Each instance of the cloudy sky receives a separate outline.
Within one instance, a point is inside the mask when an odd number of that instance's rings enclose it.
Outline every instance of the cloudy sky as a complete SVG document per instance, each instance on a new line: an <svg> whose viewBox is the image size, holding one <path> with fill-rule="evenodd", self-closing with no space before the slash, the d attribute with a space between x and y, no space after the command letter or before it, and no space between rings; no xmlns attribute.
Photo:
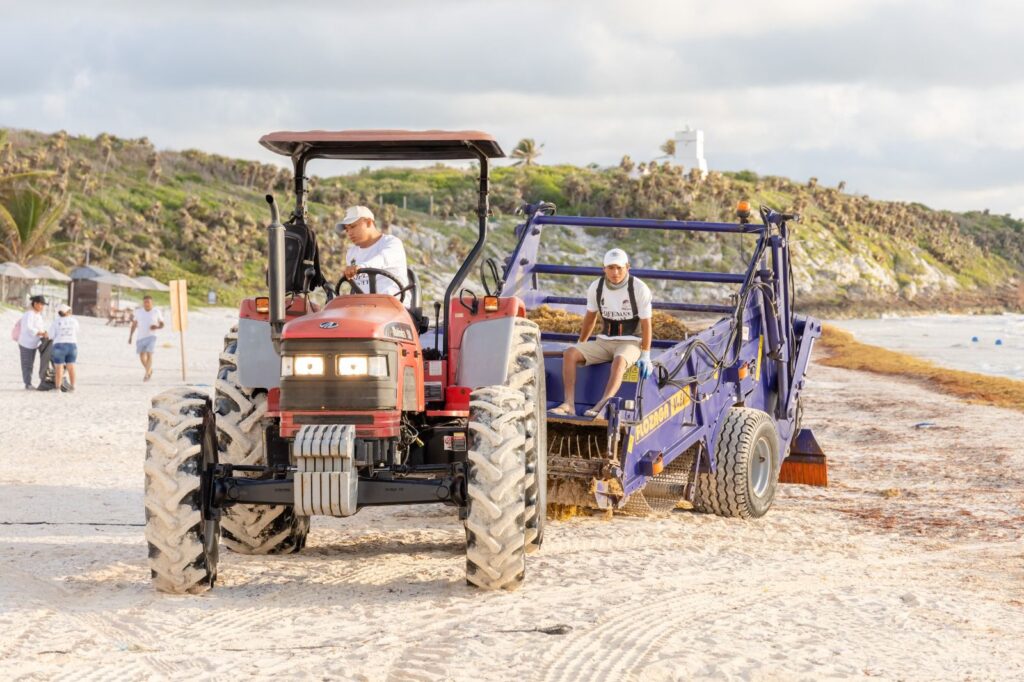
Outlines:
<svg viewBox="0 0 1024 682"><path fill-rule="evenodd" d="M61 2L0 0L4 18L0 36L0 126L149 138L161 149L195 148L241 157L275 161L255 143L262 133L280 129L393 127L483 129L495 134L508 151L523 136L544 143L542 162L615 164L625 153L640 161L658 156L658 146L686 122L705 131L705 153L711 169L753 171L833 184L845 179L849 190L955 210L986 208L1024 218L1024 5L1017 1L779 0L772 2L651 1L515 2L486 1L350 2Z"/></svg>

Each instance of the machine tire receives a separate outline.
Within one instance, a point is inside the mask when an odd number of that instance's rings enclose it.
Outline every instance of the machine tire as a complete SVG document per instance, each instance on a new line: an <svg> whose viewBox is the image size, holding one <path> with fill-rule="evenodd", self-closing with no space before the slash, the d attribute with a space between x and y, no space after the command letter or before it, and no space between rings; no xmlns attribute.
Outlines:
<svg viewBox="0 0 1024 682"><path fill-rule="evenodd" d="M267 408L267 397L265 393L252 391L241 386L237 379L237 326L226 335L215 387L214 407L217 417L217 439L220 463L262 465L267 463L263 439L263 421ZM238 553L254 555L291 553L300 551L305 545L310 523L309 517L295 514L292 507L284 505L249 505L237 504L224 509L222 517L222 536L225 546Z"/></svg>
<svg viewBox="0 0 1024 682"><path fill-rule="evenodd" d="M145 486L144 499L146 523L145 534L148 546L148 561L154 586L159 591L176 594L204 592L214 586L217 575L219 524L215 513L204 518L204 496L209 496L209 479L204 476L208 466L217 462L217 456L211 403L207 391L190 387L180 387L165 391L153 398L146 432Z"/></svg>
<svg viewBox="0 0 1024 682"><path fill-rule="evenodd" d="M525 538L527 553L533 553L541 547L543 541L547 506L547 451L546 390L543 351L539 328L536 323L524 318L516 318L514 323L512 347L509 363L507 385L521 392L525 403L526 415L526 477L525 481L526 499Z"/></svg>
<svg viewBox="0 0 1024 682"><path fill-rule="evenodd" d="M772 418L766 413L756 409L733 407L728 412L721 426L715 450L717 469L715 473L705 472L700 474L697 483L697 492L694 507L698 511L726 517L753 518L761 517L768 511L776 494L781 457L776 429Z"/></svg>
<svg viewBox="0 0 1024 682"><path fill-rule="evenodd" d="M509 387L499 386L479 389L471 394L469 424L469 447L467 461L467 517L465 523L467 534L466 558L467 562L467 582L485 590L514 589L521 585L525 572L525 532L526 496L525 427L528 417L521 392Z"/></svg>

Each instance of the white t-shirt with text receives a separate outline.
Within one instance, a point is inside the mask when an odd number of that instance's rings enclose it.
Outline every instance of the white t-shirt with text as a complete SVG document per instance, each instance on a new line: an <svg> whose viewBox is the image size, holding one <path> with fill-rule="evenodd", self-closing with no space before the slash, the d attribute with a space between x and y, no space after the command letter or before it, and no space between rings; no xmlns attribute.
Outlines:
<svg viewBox="0 0 1024 682"><path fill-rule="evenodd" d="M78 344L77 336L79 329L79 324L78 320L71 316L66 316L62 317L58 316L51 325L49 332L50 337L55 344L59 343Z"/></svg>
<svg viewBox="0 0 1024 682"><path fill-rule="evenodd" d="M46 325L42 314L32 310L28 310L21 318L20 322L19 345L27 349L34 349L38 348L42 340L38 333L46 330Z"/></svg>
<svg viewBox="0 0 1024 682"><path fill-rule="evenodd" d="M587 312L600 312L603 318L612 321L623 321L631 319L633 315L628 289L628 285L624 282L620 288L612 289L606 280L603 289L602 296L603 300L599 306L597 299L597 291L600 280L595 280L590 286L587 293ZM637 307L637 316L641 319L650 319L653 313L651 292L647 285L638 278L634 278L634 291ZM641 340L636 336L627 336L611 337L598 333L597 338L604 339Z"/></svg>
<svg viewBox="0 0 1024 682"><path fill-rule="evenodd" d="M406 255L402 241L393 235L383 234L375 243L365 249L354 245L349 246L345 259L346 266L354 265L365 268L374 268L384 270L393 275L404 287L408 284ZM376 276L377 293L396 294L400 288L387 278ZM358 274L354 282L366 293L370 293L369 274Z"/></svg>
<svg viewBox="0 0 1024 682"><path fill-rule="evenodd" d="M135 308L134 315L134 320L137 325L137 334L136 339L139 340L157 335L157 330L151 329L151 326L156 325L163 321L163 317L159 308L153 307L150 311L146 311L144 307Z"/></svg>

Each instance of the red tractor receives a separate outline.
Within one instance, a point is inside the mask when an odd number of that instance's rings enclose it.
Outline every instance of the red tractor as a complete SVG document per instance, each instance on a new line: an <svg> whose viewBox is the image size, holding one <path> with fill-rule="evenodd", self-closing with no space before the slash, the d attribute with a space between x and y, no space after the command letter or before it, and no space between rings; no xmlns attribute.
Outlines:
<svg viewBox="0 0 1024 682"><path fill-rule="evenodd" d="M539 548L543 539L546 502L546 441L544 363L538 326L525 318L525 306L518 297L479 296L461 287L483 252L487 236L489 160L505 156L493 136L475 131L274 132L261 138L262 146L292 158L296 207L282 226L270 195L268 296L248 299L241 304L238 326L227 336L213 396L202 386L171 389L154 397L149 417L145 471L146 534L153 582L158 591L202 593L216 583L219 543L244 554L291 553L304 548L311 515L348 516L367 506L445 503L457 507L466 529L466 579L484 589L513 589L523 582L526 554ZM345 277L332 286L321 270L316 238L306 223L306 164L313 159L400 160L475 160L479 166L478 239L434 308L434 326L420 307L416 272L396 295L375 294L375 276L367 292ZM326 304L317 306L309 295L318 288L325 292ZM363 269L360 273L390 277L384 270Z"/></svg>

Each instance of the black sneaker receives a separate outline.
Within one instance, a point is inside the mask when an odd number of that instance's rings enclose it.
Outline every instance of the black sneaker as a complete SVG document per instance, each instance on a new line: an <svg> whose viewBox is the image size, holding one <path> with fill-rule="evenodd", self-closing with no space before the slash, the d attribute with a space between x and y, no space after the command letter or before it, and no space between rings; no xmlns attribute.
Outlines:
<svg viewBox="0 0 1024 682"><path fill-rule="evenodd" d="M69 385L63 385L61 389L62 391L67 393L74 392L74 387Z"/></svg>
<svg viewBox="0 0 1024 682"><path fill-rule="evenodd" d="M34 390L34 387L30 384L25 384L25 390Z"/></svg>

